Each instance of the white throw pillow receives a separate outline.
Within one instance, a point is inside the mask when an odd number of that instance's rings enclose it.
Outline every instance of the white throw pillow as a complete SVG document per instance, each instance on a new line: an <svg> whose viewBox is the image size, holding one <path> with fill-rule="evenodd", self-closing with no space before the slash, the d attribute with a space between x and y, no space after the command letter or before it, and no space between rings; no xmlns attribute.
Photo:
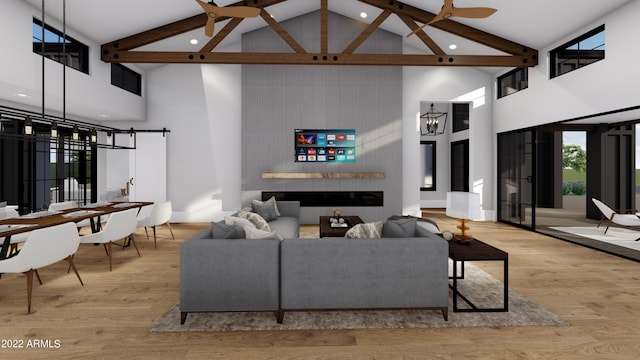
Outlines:
<svg viewBox="0 0 640 360"><path fill-rule="evenodd" d="M246 227L242 229L244 229L246 236L247 239L272 239L283 240L283 239L277 232L273 231L270 232L257 229L254 227Z"/></svg>
<svg viewBox="0 0 640 360"><path fill-rule="evenodd" d="M249 220L253 225L254 223L255 228L266 231L271 231L270 227L266 220L263 217L256 213L241 210L237 212L236 216L243 219Z"/></svg>
<svg viewBox="0 0 640 360"><path fill-rule="evenodd" d="M237 217L230 216L226 216L224 219L226 225L237 225L243 228L243 229L248 228L246 227L256 229L256 226L251 222L249 220Z"/></svg>

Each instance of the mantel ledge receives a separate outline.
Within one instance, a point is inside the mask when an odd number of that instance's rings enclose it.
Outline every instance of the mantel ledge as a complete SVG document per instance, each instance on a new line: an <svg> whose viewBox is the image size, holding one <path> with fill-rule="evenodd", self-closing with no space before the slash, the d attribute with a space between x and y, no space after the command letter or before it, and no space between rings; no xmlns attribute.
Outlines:
<svg viewBox="0 0 640 360"><path fill-rule="evenodd" d="M385 177L384 172L263 172L261 177L264 179L363 179L365 178L380 179Z"/></svg>

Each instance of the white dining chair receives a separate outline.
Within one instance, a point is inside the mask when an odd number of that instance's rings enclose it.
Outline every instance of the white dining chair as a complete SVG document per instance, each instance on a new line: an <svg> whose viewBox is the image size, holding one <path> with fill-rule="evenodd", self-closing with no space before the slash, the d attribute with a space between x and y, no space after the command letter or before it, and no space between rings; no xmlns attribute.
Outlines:
<svg viewBox="0 0 640 360"><path fill-rule="evenodd" d="M48 210L50 211L59 211L77 208L78 204L74 201L62 201L64 202L50 203ZM87 218L76 223L78 230L84 227L91 227L91 221ZM101 217L101 218L101 224L107 221Z"/></svg>
<svg viewBox="0 0 640 360"><path fill-rule="evenodd" d="M10 258L4 260L0 260L0 273L24 273L27 278L28 313L31 313L31 305L33 282L33 275L35 274L40 284L43 284L37 269L53 264L62 260L66 260L74 271L81 284L84 285L82 280L73 261L73 256L77 251L80 241L76 226L72 223L64 223L64 224L33 230L25 242L18 254Z"/></svg>
<svg viewBox="0 0 640 360"><path fill-rule="evenodd" d="M172 205L170 201L163 202L153 205L153 208L149 216L142 218L137 221L137 227L144 227L147 238L149 238L149 236L147 228L150 227L153 229L154 247L157 248L156 231L156 226L163 225L167 225L171 234L173 239L176 240L174 235L169 221L172 215Z"/></svg>
<svg viewBox="0 0 640 360"><path fill-rule="evenodd" d="M22 233L11 235L10 244L10 249L8 255L12 255L12 254L17 252L18 248L18 244L23 243L27 240L31 233L30 231ZM20 217L19 216L18 212L14 209L7 208L4 215L3 219L8 219Z"/></svg>
<svg viewBox="0 0 640 360"><path fill-rule="evenodd" d="M80 243L99 244L104 244L109 260L110 271L112 271L112 246L116 241L129 239L136 249L138 256L141 256L138 248L135 242L134 235L137 225L137 209L135 208L112 213L106 223L103 230L92 234L84 235L80 237Z"/></svg>

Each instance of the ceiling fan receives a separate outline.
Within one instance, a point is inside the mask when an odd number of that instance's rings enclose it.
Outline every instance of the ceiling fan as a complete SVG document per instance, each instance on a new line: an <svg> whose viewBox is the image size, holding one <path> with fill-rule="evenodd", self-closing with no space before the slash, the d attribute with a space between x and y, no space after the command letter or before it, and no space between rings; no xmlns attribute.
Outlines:
<svg viewBox="0 0 640 360"><path fill-rule="evenodd" d="M205 29L205 34L210 37L214 35L215 18L220 17L249 18L258 16L261 10L260 8L245 6L239 6L219 7L212 1L207 3L199 0L195 0L204 10L208 17Z"/></svg>
<svg viewBox="0 0 640 360"><path fill-rule="evenodd" d="M436 22L454 17L473 18L485 18L490 16L495 13L497 9L486 7L478 7L456 8L453 4L453 0L444 0L444 4L438 14L427 23L421 26L407 35L407 38L416 33L425 27Z"/></svg>

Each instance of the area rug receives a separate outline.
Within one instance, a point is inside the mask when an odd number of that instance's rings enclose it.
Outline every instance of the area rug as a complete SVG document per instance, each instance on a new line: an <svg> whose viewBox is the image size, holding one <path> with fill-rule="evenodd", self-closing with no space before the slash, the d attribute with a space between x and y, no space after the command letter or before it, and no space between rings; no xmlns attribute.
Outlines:
<svg viewBox="0 0 640 360"><path fill-rule="evenodd" d="M287 330L356 329L421 328L465 327L551 326L563 326L568 324L558 316L512 289L509 289L509 312L485 312L453 313L450 297L449 320L445 321L440 310L387 310L347 311L308 311L286 312L283 324L277 323L273 312L192 313L189 314L184 325L180 325L180 317L179 304L174 305L168 312L153 325L150 332L219 331L262 331ZM465 263L465 279L458 281L459 291L479 307L498 307L502 306L503 283L472 264ZM463 308L465 304L458 298L458 307Z"/></svg>
<svg viewBox="0 0 640 360"><path fill-rule="evenodd" d="M602 226L598 228L595 226L591 226L587 227L550 227L552 229L584 237L603 242L631 249L640 251L640 241L634 241L640 237L640 232L624 228L610 227L606 234L604 232L606 227Z"/></svg>

